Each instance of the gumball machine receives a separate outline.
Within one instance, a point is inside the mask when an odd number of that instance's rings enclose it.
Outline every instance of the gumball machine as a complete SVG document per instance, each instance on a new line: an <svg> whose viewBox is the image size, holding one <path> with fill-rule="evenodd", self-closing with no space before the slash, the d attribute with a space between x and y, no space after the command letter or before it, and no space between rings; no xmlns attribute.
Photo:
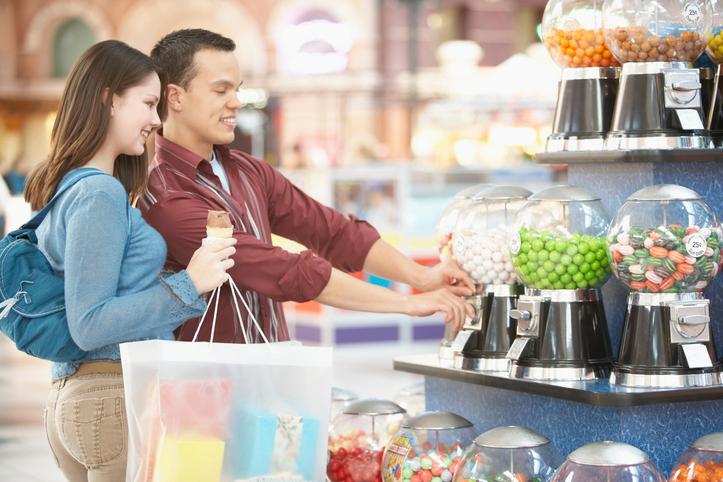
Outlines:
<svg viewBox="0 0 723 482"><path fill-rule="evenodd" d="M381 473L381 465L384 449L390 438L407 418L405 410L393 402L383 400L369 399L355 402L346 407L331 423L329 441L329 457L327 465L327 479L331 482L365 482L378 480Z"/></svg>
<svg viewBox="0 0 723 482"><path fill-rule="evenodd" d="M723 481L723 432L719 432L702 437L695 441L685 453L680 456L675 466L671 472L669 482L714 481Z"/></svg>
<svg viewBox="0 0 723 482"><path fill-rule="evenodd" d="M483 190L492 186L488 184L480 184L463 190L456 194L451 202L445 209L441 215L435 230L435 236L439 255L441 260L445 260L451 256L453 241L453 232L460 215L472 202L474 196ZM458 333L446 322L444 335L439 346L439 357L441 362L451 364L454 357L454 352L452 348L452 344Z"/></svg>
<svg viewBox="0 0 723 482"><path fill-rule="evenodd" d="M532 196L516 217L516 232L510 243L510 251L514 267L525 287L525 294L519 297L517 307L510 315L517 321L516 338L507 355L512 361L510 375L516 378L539 380L560 380L573 381L607 377L612 359L610 341L600 288L609 277L610 271L605 238L608 227L608 218L598 197L588 191L570 186L561 186L544 190Z"/></svg>
<svg viewBox="0 0 723 482"><path fill-rule="evenodd" d="M635 387L667 387L708 386L718 382L716 354L710 326L709 302L701 292L717 275L721 260L721 228L713 211L696 192L678 185L658 185L645 188L633 194L619 210L609 230L608 240L613 272L630 290L619 355L611 377L611 383Z"/></svg>
<svg viewBox="0 0 723 482"><path fill-rule="evenodd" d="M333 420L335 416L341 412L350 404L358 400L359 398L357 394L349 390L338 387L332 387L331 414L331 419Z"/></svg>
<svg viewBox="0 0 723 482"><path fill-rule="evenodd" d="M437 479L445 482L451 481L463 454L464 448L474 439L475 433L472 423L460 416L449 412L426 412L410 419L402 425L401 430L392 438L385 450L382 465L382 482L411 481L431 481Z"/></svg>
<svg viewBox="0 0 723 482"><path fill-rule="evenodd" d="M621 79L611 129L606 142L606 148L612 150L702 148L711 147L712 143L709 133L704 124L701 90L700 72L691 65L703 52L711 32L712 10L708 0L606 0L603 6L603 22L606 41L616 59L623 65Z"/></svg>
<svg viewBox="0 0 723 482"><path fill-rule="evenodd" d="M475 196L471 205L461 214L454 232L453 257L468 274L477 287L478 293L475 304L476 316L466 324L455 339L455 367L483 371L508 371L510 362L506 355L515 337L516 323L510 316L511 310L515 308L518 295L522 290L512 264L507 247L517 213L532 193L524 188L512 186L495 186L482 191Z"/></svg>
<svg viewBox="0 0 723 482"><path fill-rule="evenodd" d="M590 444L576 450L569 455L567 459L558 469L552 478L552 482L616 482L625 481L648 482L666 482L665 477L660 471L650 460L647 454L637 448L620 442L605 441Z"/></svg>
<svg viewBox="0 0 723 482"><path fill-rule="evenodd" d="M400 390L394 397L393 401L405 409L408 415L411 417L415 416L425 411L426 400L425 391L425 381L420 381Z"/></svg>
<svg viewBox="0 0 723 482"><path fill-rule="evenodd" d="M715 142L718 147L723 147L723 0L710 0L713 12L713 33L707 45L707 53L711 60L718 64L714 82L713 93L709 106L708 113L708 121L707 126Z"/></svg>
<svg viewBox="0 0 723 482"><path fill-rule="evenodd" d="M543 38L549 52L557 64L563 68L553 127L553 134L548 137L546 152L593 150L604 149L605 137L610 128L620 76L619 64L607 47L602 27L602 0L549 0L544 13L542 27Z"/></svg>
<svg viewBox="0 0 723 482"><path fill-rule="evenodd" d="M547 438L540 434L524 427L509 426L495 428L479 436L465 452L455 474L454 482L475 482L482 481L505 482L548 482L561 461L559 454Z"/></svg>

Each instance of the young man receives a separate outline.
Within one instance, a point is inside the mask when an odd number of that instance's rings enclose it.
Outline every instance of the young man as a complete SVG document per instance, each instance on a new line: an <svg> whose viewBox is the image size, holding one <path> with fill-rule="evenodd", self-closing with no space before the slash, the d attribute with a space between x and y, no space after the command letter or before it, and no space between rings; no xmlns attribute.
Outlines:
<svg viewBox="0 0 723 482"><path fill-rule="evenodd" d="M288 340L289 336L280 302L291 300L301 302L310 300L345 309L408 314L422 316L444 311L447 322L460 326L472 310L461 297L471 294L474 287L468 276L451 262L429 268L417 264L380 239L376 230L366 222L340 214L307 196L267 163L226 147L234 139L235 113L241 107L236 94L242 80L233 41L215 33L200 29L174 31L159 41L150 54L166 87L159 109L165 127L156 135L156 152L146 194L139 204L147 221L163 235L168 245L167 269L179 270L184 268L204 237L208 210L224 210L230 212L237 242L234 267L228 272L242 291L246 303L270 340ZM234 314L229 287L221 296L214 341L242 342L243 338ZM346 273L360 270L408 284L426 293L407 296L359 280ZM297 241L310 250L295 255L271 244L271 233ZM187 323L177 332L178 339L189 340L199 326L196 320ZM199 339L209 340L211 322L202 327ZM254 342L259 339L258 333L251 331Z"/></svg>

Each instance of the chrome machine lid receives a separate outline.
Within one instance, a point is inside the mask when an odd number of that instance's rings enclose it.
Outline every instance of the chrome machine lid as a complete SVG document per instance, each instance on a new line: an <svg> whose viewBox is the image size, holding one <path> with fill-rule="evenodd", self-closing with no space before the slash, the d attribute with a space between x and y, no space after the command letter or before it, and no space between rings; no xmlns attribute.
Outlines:
<svg viewBox="0 0 723 482"><path fill-rule="evenodd" d="M454 195L454 199L473 199L478 193L490 188L495 185L489 184L479 184L477 185L466 188Z"/></svg>
<svg viewBox="0 0 723 482"><path fill-rule="evenodd" d="M581 465L606 467L611 466L623 466L640 465L648 462L649 458L647 454L639 449L630 445L619 442L607 441L603 441L590 444L577 449L568 456L568 460Z"/></svg>
<svg viewBox="0 0 723 482"><path fill-rule="evenodd" d="M528 199L532 201L538 200L543 201L570 202L580 202L599 201L600 197L584 189L573 186L555 186L557 187L548 188L533 195Z"/></svg>
<svg viewBox="0 0 723 482"><path fill-rule="evenodd" d="M504 186L495 186L482 190L476 194L473 198L475 201L496 200L523 200L529 198L533 193L527 189L517 186L502 185Z"/></svg>
<svg viewBox="0 0 723 482"><path fill-rule="evenodd" d="M406 429L423 430L448 430L472 427L474 425L465 418L450 412L436 411L434 412L425 412L410 419L401 426Z"/></svg>
<svg viewBox="0 0 723 482"><path fill-rule="evenodd" d="M351 403L351 404L342 411L343 414L352 415L364 415L369 416L390 415L406 413L406 410L397 404L391 401L376 399L367 399Z"/></svg>
<svg viewBox="0 0 723 482"><path fill-rule="evenodd" d="M723 452L723 432L719 432L704 436L696 440L691 446L691 448L699 450L712 451L719 452Z"/></svg>
<svg viewBox="0 0 723 482"><path fill-rule="evenodd" d="M549 439L538 433L525 427L513 426L505 426L492 429L482 434L475 439L475 445L486 448L509 449L532 448L542 446L550 443Z"/></svg>
<svg viewBox="0 0 723 482"><path fill-rule="evenodd" d="M332 400L338 402L344 402L356 400L360 397L357 394L349 390L343 388L337 387L332 387Z"/></svg>
<svg viewBox="0 0 723 482"><path fill-rule="evenodd" d="M697 192L682 186L671 184L663 184L659 185L655 185L644 188L636 192L629 197L627 201L678 201L699 200L703 199Z"/></svg>

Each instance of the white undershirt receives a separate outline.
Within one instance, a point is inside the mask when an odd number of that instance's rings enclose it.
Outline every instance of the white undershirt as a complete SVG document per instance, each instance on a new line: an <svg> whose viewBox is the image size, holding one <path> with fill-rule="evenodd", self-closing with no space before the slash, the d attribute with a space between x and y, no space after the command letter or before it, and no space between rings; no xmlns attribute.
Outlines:
<svg viewBox="0 0 723 482"><path fill-rule="evenodd" d="M228 179L224 169L222 165L216 156L215 150L212 150L212 156L210 162L212 169L214 173L219 179L221 183L223 188L226 192L230 194L230 187Z"/></svg>

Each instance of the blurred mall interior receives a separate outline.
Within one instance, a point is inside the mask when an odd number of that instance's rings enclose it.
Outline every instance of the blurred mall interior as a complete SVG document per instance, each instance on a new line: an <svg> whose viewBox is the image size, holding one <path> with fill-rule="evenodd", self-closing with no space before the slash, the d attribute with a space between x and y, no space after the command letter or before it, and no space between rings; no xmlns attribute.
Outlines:
<svg viewBox="0 0 723 482"><path fill-rule="evenodd" d="M271 163L319 201L370 220L387 240L422 263L435 263L438 255L434 237L436 220L457 191L479 183L517 184L536 190L566 179L565 167L535 165L530 158L543 149L552 124L559 70L539 40L544 0L0 0L0 170L6 182L0 187L0 208L6 233L28 219L30 210L21 197L25 175L48 154L50 133L64 80L78 55L97 41L116 37L147 53L164 34L180 28L204 27L234 39L245 80L238 94L244 106L238 113L235 147ZM422 378L393 372L390 363L394 354L433 350L443 327L438 316L413 325L411 320L344 312L311 303L286 307L296 337L306 342L336 345L335 383L364 395L390 398ZM61 480L46 448L41 426L43 402L50 377L46 364L18 354L5 339L0 346L0 480L11 482ZM377 327L365 339L341 339L338 327ZM404 291L408 288L370 277L372 282ZM293 243L277 238L277 244L295 250Z"/></svg>
<svg viewBox="0 0 723 482"><path fill-rule="evenodd" d="M99 40L118 39L146 53L166 34L184 28L206 28L233 39L243 78L236 116L207 117L236 135L231 146L269 163L317 201L370 222L387 242L431 271L408 263L403 278L429 291L443 283L457 284L463 274L441 272L451 258L475 284L463 300L441 291L412 298L412 287L363 272L352 276L397 292L390 294L338 274L321 295L305 295L311 276L294 255L268 250L292 261L274 276L266 257L248 249L235 255L237 280L261 322L276 327L276 313L256 305L249 281L294 285L295 298L358 302L366 289L365 307L424 314L452 302L461 325L444 324L442 313L420 317L348 311L312 302L284 304L290 335L305 345L258 346L148 341L122 345L125 392L112 400L88 388L80 401L51 398L48 410L62 438L86 432L101 441L101 423L128 416L130 464L143 465L127 482L301 481L384 482L663 482L723 482L723 262L723 0L0 0L0 228L5 234L26 222L32 213L21 194L29 172L46 158L63 84L79 55ZM0 482L62 482L44 430L43 413L51 377L48 363L23 354L0 334ZM269 242L244 200L269 202L268 225L289 236L334 232L348 241L327 245L335 262L364 245L363 230L284 207L288 197L225 195L219 180L216 193L235 215L238 241ZM0 253L0 324L8 313L19 320L27 279ZM377 251L366 268L388 276L403 263ZM138 383L128 349L154 347L140 370L148 383ZM190 208L163 234L169 239L194 222ZM229 466L262 460L270 465L251 475ZM80 368L109 371L117 376L118 364L84 361ZM306 248L276 235L273 244L295 253ZM324 357L324 365L299 361L307 352ZM132 311L152 328L152 309ZM237 303L235 317L219 311L222 321L244 319ZM68 375L59 382L70 392L78 379ZM308 461L317 465L314 475L300 473ZM337 279L354 286L338 296ZM179 358L159 361L166 348ZM198 350L212 359L188 360ZM154 220L170 225L171 212ZM196 170L198 184L213 188ZM254 163L244 157L239 173ZM214 394L222 403L204 403ZM106 309L101 301L88 311ZM183 423L169 423L169 412Z"/></svg>

